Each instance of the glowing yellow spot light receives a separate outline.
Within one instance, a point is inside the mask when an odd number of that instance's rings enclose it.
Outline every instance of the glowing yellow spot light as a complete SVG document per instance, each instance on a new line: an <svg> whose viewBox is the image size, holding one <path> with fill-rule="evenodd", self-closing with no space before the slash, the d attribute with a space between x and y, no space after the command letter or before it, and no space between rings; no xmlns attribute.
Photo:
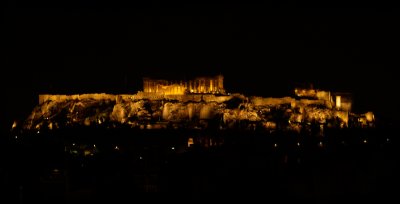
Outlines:
<svg viewBox="0 0 400 204"><path fill-rule="evenodd" d="M364 138L363 143L366 144L367 142L366 138L365 140Z"/></svg>
<svg viewBox="0 0 400 204"><path fill-rule="evenodd" d="M277 148L278 146L277 142L276 144L275 142L274 147Z"/></svg>

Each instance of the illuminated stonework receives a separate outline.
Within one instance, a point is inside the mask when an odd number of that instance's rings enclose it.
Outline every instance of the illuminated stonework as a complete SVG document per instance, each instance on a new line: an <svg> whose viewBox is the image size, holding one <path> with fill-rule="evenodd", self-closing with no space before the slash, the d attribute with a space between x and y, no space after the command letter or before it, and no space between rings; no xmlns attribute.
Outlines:
<svg viewBox="0 0 400 204"><path fill-rule="evenodd" d="M327 128L366 127L374 127L375 118L371 111L364 114L356 114L351 112L351 95L347 93L341 93L311 89L301 89L297 87L294 91L295 97L284 97L280 98L248 96L236 93L225 94L222 75L208 78L198 78L187 81L174 82L144 78L144 89L136 94L113 95L104 93L68 95L55 95L43 94L39 95L39 104L24 123L24 128L37 131L45 128L50 130L77 125L85 126L119 124L127 125L133 128L150 129L177 128L181 127L199 129L207 127L208 122L212 123L214 128L243 128L253 129L260 128L270 130L280 129L298 132L305 129L310 129L312 124L322 132Z"/></svg>
<svg viewBox="0 0 400 204"><path fill-rule="evenodd" d="M219 75L214 77L199 77L193 80L176 82L164 80L145 78L143 78L143 85L145 93L160 93L166 95L181 95L189 93L214 94L226 94L223 85L223 76Z"/></svg>
<svg viewBox="0 0 400 204"><path fill-rule="evenodd" d="M351 94L347 93L335 92L337 93L332 93L329 91L316 90L311 88L310 89L302 88L296 88L295 91L295 95L300 98L305 98L317 100L322 100L333 104L337 110L347 111L350 112L352 107L352 103Z"/></svg>

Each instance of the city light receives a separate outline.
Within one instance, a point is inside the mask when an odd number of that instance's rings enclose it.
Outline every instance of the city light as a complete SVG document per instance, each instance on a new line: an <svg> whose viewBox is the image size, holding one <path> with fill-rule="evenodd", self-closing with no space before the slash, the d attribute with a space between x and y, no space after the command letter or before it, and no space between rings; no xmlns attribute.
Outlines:
<svg viewBox="0 0 400 204"><path fill-rule="evenodd" d="M187 146L190 147L194 144L194 142L193 138L189 137L191 138L188 138L188 141Z"/></svg>
<svg viewBox="0 0 400 204"><path fill-rule="evenodd" d="M15 129L17 126L17 122L15 120L12 125L12 129Z"/></svg>

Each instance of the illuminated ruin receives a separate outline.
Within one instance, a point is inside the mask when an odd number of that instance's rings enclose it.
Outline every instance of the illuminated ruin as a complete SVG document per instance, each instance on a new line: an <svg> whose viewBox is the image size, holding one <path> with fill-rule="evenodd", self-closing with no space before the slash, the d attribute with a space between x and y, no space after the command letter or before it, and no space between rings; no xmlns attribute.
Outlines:
<svg viewBox="0 0 400 204"><path fill-rule="evenodd" d="M226 94L223 85L223 75L218 75L214 77L198 77L193 80L176 82L164 80L145 78L143 78L143 85L145 93L160 93L166 95L181 95L189 93L212 94Z"/></svg>
<svg viewBox="0 0 400 204"><path fill-rule="evenodd" d="M143 90L135 94L116 95L103 93L95 94L67 95L51 95L45 94L39 95L39 104L26 121L24 128L38 130L44 127L51 129L56 129L63 126L74 125L81 125L85 126L113 124L127 125L133 128L148 129L178 128L182 127L200 129L208 127L210 123L217 123L213 127L224 129L230 128L261 129L271 130L282 129L298 132L315 124L323 131L327 128L364 127L374 127L375 117L371 111L364 114L356 114L351 112L352 102L350 94L313 89L296 88L292 97L275 98L269 97L247 96L237 93L225 94L223 83L223 76L197 78L193 80L176 82L164 80L158 80L147 78L143 78ZM65 125L59 121L66 121Z"/></svg>
<svg viewBox="0 0 400 204"><path fill-rule="evenodd" d="M313 89L312 88L308 89L300 88L296 88L295 91L295 95L300 98L305 98L317 100L322 100L330 103L334 105L337 110L341 110L350 112L352 107L352 98L350 93L342 93L340 92L332 93L329 91L325 91Z"/></svg>

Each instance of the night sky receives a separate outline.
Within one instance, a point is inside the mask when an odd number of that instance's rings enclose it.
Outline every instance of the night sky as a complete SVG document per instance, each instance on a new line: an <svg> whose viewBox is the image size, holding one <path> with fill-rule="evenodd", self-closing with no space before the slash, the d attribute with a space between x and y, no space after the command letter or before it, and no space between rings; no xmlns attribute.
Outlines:
<svg viewBox="0 0 400 204"><path fill-rule="evenodd" d="M225 75L225 86L228 92L265 96L288 96L296 84L313 83L315 88L354 93L354 107L358 112L371 110L382 116L393 117L398 111L398 105L394 98L398 94L397 86L398 76L394 72L399 66L399 9L377 9L375 5L361 5L362 9L350 4L347 8L330 8L326 5L312 4L301 4L295 1L283 1L279 4L271 3L242 3L238 1L227 3L208 3L204 0L191 3L161 3L157 0L138 3L112 3L108 1L65 1L47 2L10 0L3 10L4 57L1 76L2 104L0 119L2 126L7 125L14 119L26 117L37 102L39 93L59 93L66 94L96 92L119 93L135 93L142 88L142 76L172 79L189 79L194 77L221 74Z"/></svg>

